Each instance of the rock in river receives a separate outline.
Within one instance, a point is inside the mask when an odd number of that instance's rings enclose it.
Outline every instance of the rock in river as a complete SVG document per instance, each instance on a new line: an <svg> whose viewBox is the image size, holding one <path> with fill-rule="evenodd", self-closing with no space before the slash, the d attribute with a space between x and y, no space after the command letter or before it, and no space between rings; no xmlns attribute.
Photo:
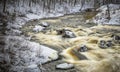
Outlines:
<svg viewBox="0 0 120 72"><path fill-rule="evenodd" d="M88 50L86 46L84 45L82 46L81 46L79 51L82 52L86 52Z"/></svg>
<svg viewBox="0 0 120 72"><path fill-rule="evenodd" d="M113 45L111 40L110 40L106 42L106 46L108 47L112 47L112 45Z"/></svg>
<svg viewBox="0 0 120 72"><path fill-rule="evenodd" d="M39 32L44 30L46 28L38 25L36 25L33 29L34 32Z"/></svg>
<svg viewBox="0 0 120 72"><path fill-rule="evenodd" d="M49 27L51 25L45 22L43 22L39 24L44 27Z"/></svg>
<svg viewBox="0 0 120 72"><path fill-rule="evenodd" d="M113 36L113 40L115 43L119 43L120 45L120 36L118 35L113 35L112 38Z"/></svg>
<svg viewBox="0 0 120 72"><path fill-rule="evenodd" d="M67 38L75 38L77 36L70 30L66 30L65 28L62 32L62 37Z"/></svg>
<svg viewBox="0 0 120 72"><path fill-rule="evenodd" d="M120 36L116 35L114 35L113 38L113 40L120 40Z"/></svg>
<svg viewBox="0 0 120 72"><path fill-rule="evenodd" d="M100 48L106 48L106 41L102 40L100 40L99 45Z"/></svg>
<svg viewBox="0 0 120 72"><path fill-rule="evenodd" d="M99 42L99 47L103 49L110 47L114 46L113 45L112 41L110 40L106 41L102 40Z"/></svg>
<svg viewBox="0 0 120 72"><path fill-rule="evenodd" d="M64 63L56 65L56 69L63 69L64 70L73 68L75 66L72 64L67 63Z"/></svg>

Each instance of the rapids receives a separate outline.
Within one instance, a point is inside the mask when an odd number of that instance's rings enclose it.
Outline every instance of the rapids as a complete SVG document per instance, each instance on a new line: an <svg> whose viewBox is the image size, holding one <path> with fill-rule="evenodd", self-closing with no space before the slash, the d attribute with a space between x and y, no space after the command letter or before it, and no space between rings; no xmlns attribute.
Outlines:
<svg viewBox="0 0 120 72"><path fill-rule="evenodd" d="M74 64L76 69L79 71L84 72L119 72L120 70L120 42L113 39L112 35L120 35L120 28L119 26L109 25L98 25L91 23L87 24L85 23L85 19L86 19L83 14L81 14L77 13L79 14L75 14L67 15L63 16L54 18L42 19L34 21L28 22L22 29L25 35L30 36L32 37L32 41L35 41L43 45L45 45L54 49L57 50L62 57L62 60L70 63ZM64 38L60 35L57 34L57 30L62 29L66 29L66 28L74 32L77 37L75 38ZM51 25L45 31L36 33L32 31L32 30L36 24L40 23L38 22L45 22ZM112 46L108 47L104 49L99 46L99 44L101 40L108 41L112 41ZM81 46L82 46L84 45L86 46L88 50L84 52L80 52L79 50Z"/></svg>

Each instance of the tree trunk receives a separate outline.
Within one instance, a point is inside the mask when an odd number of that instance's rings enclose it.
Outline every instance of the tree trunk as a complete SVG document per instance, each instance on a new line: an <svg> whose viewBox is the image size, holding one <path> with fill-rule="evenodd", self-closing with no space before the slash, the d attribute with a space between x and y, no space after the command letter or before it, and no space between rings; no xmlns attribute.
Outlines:
<svg viewBox="0 0 120 72"><path fill-rule="evenodd" d="M110 14L110 6L109 8L110 1L108 0L107 3L107 15L108 13L107 19L110 20L111 19Z"/></svg>
<svg viewBox="0 0 120 72"><path fill-rule="evenodd" d="M80 11L81 11L85 3L85 0L81 0L81 6Z"/></svg>
<svg viewBox="0 0 120 72"><path fill-rule="evenodd" d="M6 8L6 6L7 0L4 0L3 12L5 12Z"/></svg>

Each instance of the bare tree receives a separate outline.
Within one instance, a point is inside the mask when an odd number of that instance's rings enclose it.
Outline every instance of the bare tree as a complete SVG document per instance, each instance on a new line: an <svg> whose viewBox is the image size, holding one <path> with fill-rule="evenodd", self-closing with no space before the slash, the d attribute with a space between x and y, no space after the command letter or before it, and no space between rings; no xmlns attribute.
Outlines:
<svg viewBox="0 0 120 72"><path fill-rule="evenodd" d="M6 8L6 6L7 0L4 0L3 12L5 12Z"/></svg>
<svg viewBox="0 0 120 72"><path fill-rule="evenodd" d="M111 19L110 14L110 10L109 3L110 5L110 0L106 0L107 6L107 19L110 20Z"/></svg>
<svg viewBox="0 0 120 72"><path fill-rule="evenodd" d="M81 11L85 3L85 0L81 0L81 6L80 11Z"/></svg>

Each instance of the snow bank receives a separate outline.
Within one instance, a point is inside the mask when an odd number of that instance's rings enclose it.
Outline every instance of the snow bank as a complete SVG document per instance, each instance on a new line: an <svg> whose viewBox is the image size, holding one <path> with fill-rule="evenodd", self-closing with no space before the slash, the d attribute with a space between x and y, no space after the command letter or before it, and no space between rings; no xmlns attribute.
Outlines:
<svg viewBox="0 0 120 72"><path fill-rule="evenodd" d="M92 19L94 23L101 24L109 24L120 25L120 5L111 4L109 5L110 9L110 15L111 19L109 21L107 18L107 13L106 15L107 7L106 5L102 6L96 10L100 11L102 12L100 12Z"/></svg>
<svg viewBox="0 0 120 72"><path fill-rule="evenodd" d="M56 60L58 57L58 52L48 47L41 45L38 43L32 42L28 40L27 41L24 37L16 36L7 36L6 39L5 54L4 53L5 59L5 60L9 65L9 62L11 62L10 67L10 72L14 71L21 72L21 70L24 70L25 66L29 66L28 67L32 65L37 65L37 66L41 64L42 63L48 62L49 61ZM16 65L20 68L18 69L17 67L16 69Z"/></svg>
<svg viewBox="0 0 120 72"><path fill-rule="evenodd" d="M6 45L5 45L3 57L4 57L6 63L8 63L5 65L9 65L8 71L9 70L11 72L15 71L16 72L23 72L25 69L25 71L27 70L28 71L32 69L34 70L38 69L37 70L40 68L37 68L37 66L43 63L45 63L49 61L56 60L58 57L58 52L54 50L53 49L39 44L39 43L29 41L31 40L31 37L24 37L26 36L22 35L22 31L20 30L24 24L28 21L29 21L29 19L24 17L17 17L15 20L8 22L6 27L8 30L7 29L5 33L8 35L4 38L6 39L5 41ZM36 66L31 68L31 65L35 66L34 65ZM9 63L12 62L11 64ZM36 27L38 27L37 25Z"/></svg>

